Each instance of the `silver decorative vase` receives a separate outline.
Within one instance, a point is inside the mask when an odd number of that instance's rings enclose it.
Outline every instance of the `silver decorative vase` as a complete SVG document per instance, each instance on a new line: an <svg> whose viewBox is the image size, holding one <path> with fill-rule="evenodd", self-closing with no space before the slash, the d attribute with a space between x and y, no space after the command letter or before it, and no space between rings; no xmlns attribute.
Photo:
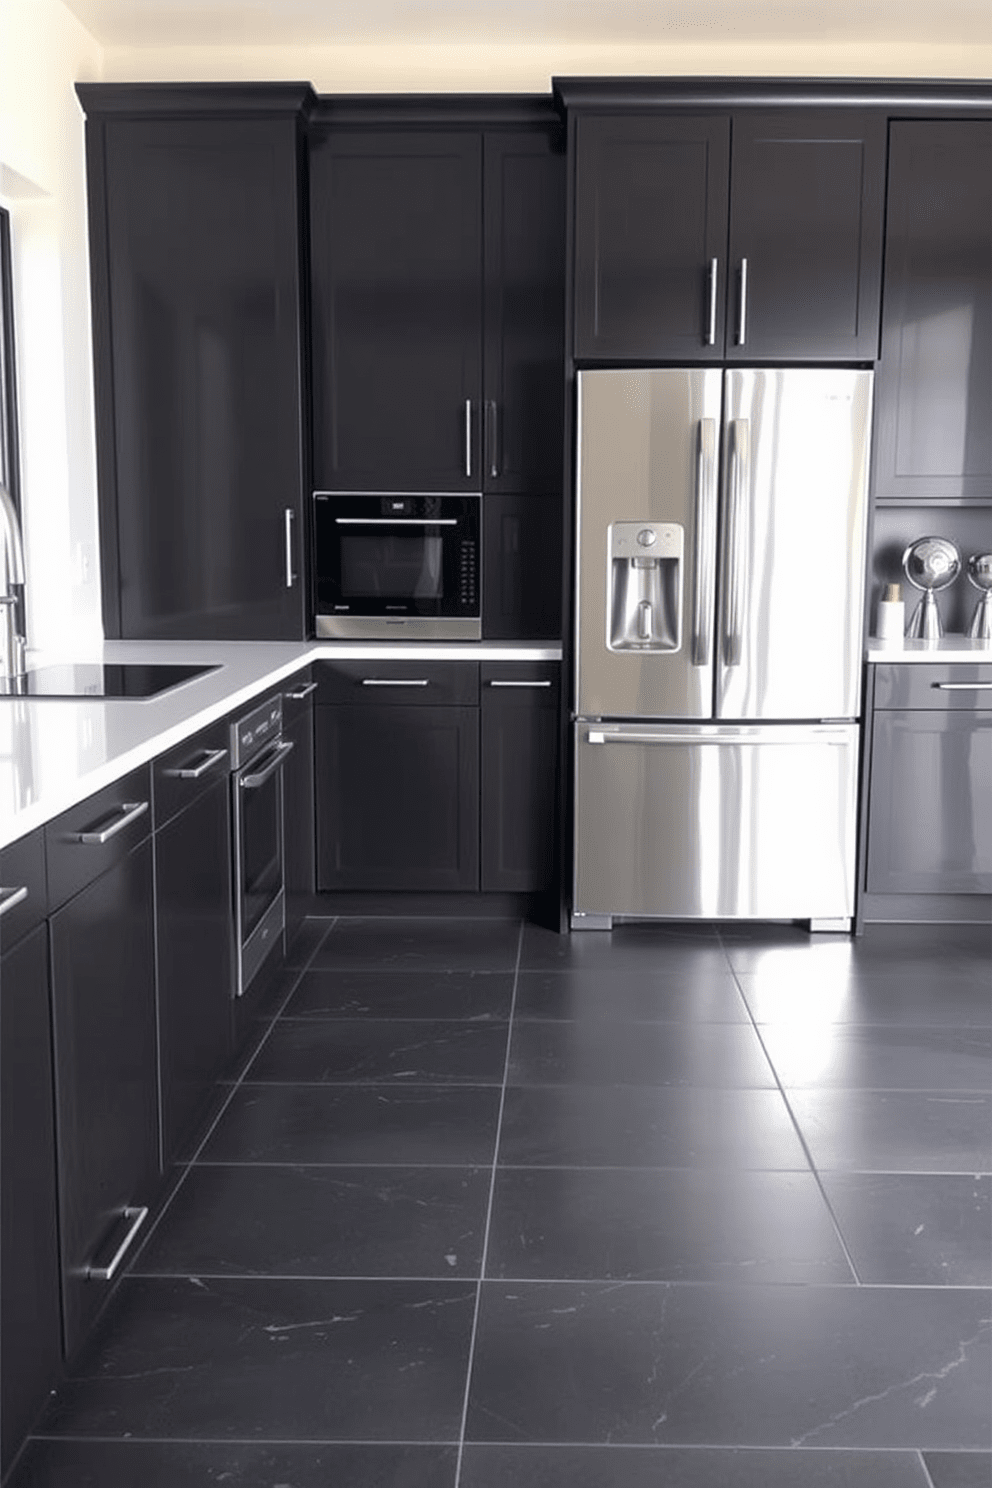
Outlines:
<svg viewBox="0 0 992 1488"><path fill-rule="evenodd" d="M907 630L907 637L934 642L942 636L942 626L934 593L952 584L960 572L961 562L957 548L949 540L932 535L923 537L908 546L903 554L902 565L908 581L924 593L913 614Z"/></svg>

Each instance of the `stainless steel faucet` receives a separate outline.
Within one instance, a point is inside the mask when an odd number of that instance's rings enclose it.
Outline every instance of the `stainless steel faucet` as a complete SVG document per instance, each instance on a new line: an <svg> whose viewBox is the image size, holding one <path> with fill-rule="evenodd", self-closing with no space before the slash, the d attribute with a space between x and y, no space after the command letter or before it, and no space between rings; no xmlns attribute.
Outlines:
<svg viewBox="0 0 992 1488"><path fill-rule="evenodd" d="M26 638L20 625L25 579L23 545L18 515L7 488L0 483L0 539L2 543L2 558L0 598L0 682L23 677L26 670Z"/></svg>

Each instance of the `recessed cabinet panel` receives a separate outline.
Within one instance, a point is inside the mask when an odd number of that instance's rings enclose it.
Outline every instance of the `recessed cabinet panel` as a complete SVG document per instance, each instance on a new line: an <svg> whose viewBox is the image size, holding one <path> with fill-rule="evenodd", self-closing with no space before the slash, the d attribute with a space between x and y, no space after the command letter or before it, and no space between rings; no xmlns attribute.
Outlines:
<svg viewBox="0 0 992 1488"><path fill-rule="evenodd" d="M562 506L558 495L508 495L487 492L484 509L484 563L482 579L482 621L484 638L506 640L560 639L561 630L562 572Z"/></svg>
<svg viewBox="0 0 992 1488"><path fill-rule="evenodd" d="M724 337L730 123L728 118L704 117L583 117L577 123L575 294L575 357L587 358L700 360L721 355ZM710 280L711 260L716 259L716 284Z"/></svg>
<svg viewBox="0 0 992 1488"><path fill-rule="evenodd" d="M992 497L992 120L895 121L891 126L884 301L880 365L877 373L875 496L926 500L935 497Z"/></svg>

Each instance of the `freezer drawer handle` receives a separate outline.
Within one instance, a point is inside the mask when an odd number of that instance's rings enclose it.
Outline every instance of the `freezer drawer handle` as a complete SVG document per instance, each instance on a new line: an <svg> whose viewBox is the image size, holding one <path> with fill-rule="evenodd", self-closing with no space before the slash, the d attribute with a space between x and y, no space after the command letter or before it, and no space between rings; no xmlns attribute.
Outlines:
<svg viewBox="0 0 992 1488"><path fill-rule="evenodd" d="M131 823L148 811L149 807L148 801L129 803L121 803L120 814L107 826L98 830L90 830L74 834L73 839L78 843L90 845L103 845L120 833Z"/></svg>
<svg viewBox="0 0 992 1488"><path fill-rule="evenodd" d="M206 751L200 763L192 767L183 767L171 769L164 772L169 777L188 780L198 780L214 766L227 758L228 752L226 748Z"/></svg>
<svg viewBox="0 0 992 1488"><path fill-rule="evenodd" d="M120 1217L131 1222L128 1229L116 1251L106 1266L88 1266L84 1272L87 1279L104 1281L108 1282L112 1280L138 1233L148 1216L149 1211L146 1206L139 1207L125 1207Z"/></svg>
<svg viewBox="0 0 992 1488"><path fill-rule="evenodd" d="M725 554L725 574L726 588L725 611L724 658L727 667L740 665L742 653L742 629L744 574L746 539L744 528L745 505L750 469L750 422L746 419L735 419L730 424L732 447L730 478L730 495Z"/></svg>
<svg viewBox="0 0 992 1488"><path fill-rule="evenodd" d="M699 441L697 453L696 492L696 536L692 649L691 659L694 666L705 666L709 660L710 647L709 620L713 610L713 570L716 539L716 420L703 418L699 423Z"/></svg>
<svg viewBox="0 0 992 1488"><path fill-rule="evenodd" d="M637 732L614 732L590 729L587 736L588 744L599 745L612 743L659 744L687 744L693 747L701 745L732 745L753 744L762 748L768 745L787 746L807 746L812 742L841 745L849 742L846 734L835 730L801 729L791 732L771 727L759 736L730 734L722 735L694 735L690 733Z"/></svg>
<svg viewBox="0 0 992 1488"><path fill-rule="evenodd" d="M976 681L972 682L935 682L930 685L937 690L959 690L963 691L984 690L992 690L992 681Z"/></svg>
<svg viewBox="0 0 992 1488"><path fill-rule="evenodd" d="M28 896L28 889L25 885L17 888L0 888L0 918L19 904L25 901Z"/></svg>

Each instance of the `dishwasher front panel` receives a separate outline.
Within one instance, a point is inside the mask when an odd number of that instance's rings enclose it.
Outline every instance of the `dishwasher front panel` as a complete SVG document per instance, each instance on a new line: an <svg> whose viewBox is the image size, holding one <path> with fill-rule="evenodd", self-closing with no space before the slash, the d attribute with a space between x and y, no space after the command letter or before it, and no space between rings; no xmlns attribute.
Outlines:
<svg viewBox="0 0 992 1488"><path fill-rule="evenodd" d="M574 913L637 917L850 920L854 912L858 727L850 724L757 725L613 724L580 720L576 723Z"/></svg>

